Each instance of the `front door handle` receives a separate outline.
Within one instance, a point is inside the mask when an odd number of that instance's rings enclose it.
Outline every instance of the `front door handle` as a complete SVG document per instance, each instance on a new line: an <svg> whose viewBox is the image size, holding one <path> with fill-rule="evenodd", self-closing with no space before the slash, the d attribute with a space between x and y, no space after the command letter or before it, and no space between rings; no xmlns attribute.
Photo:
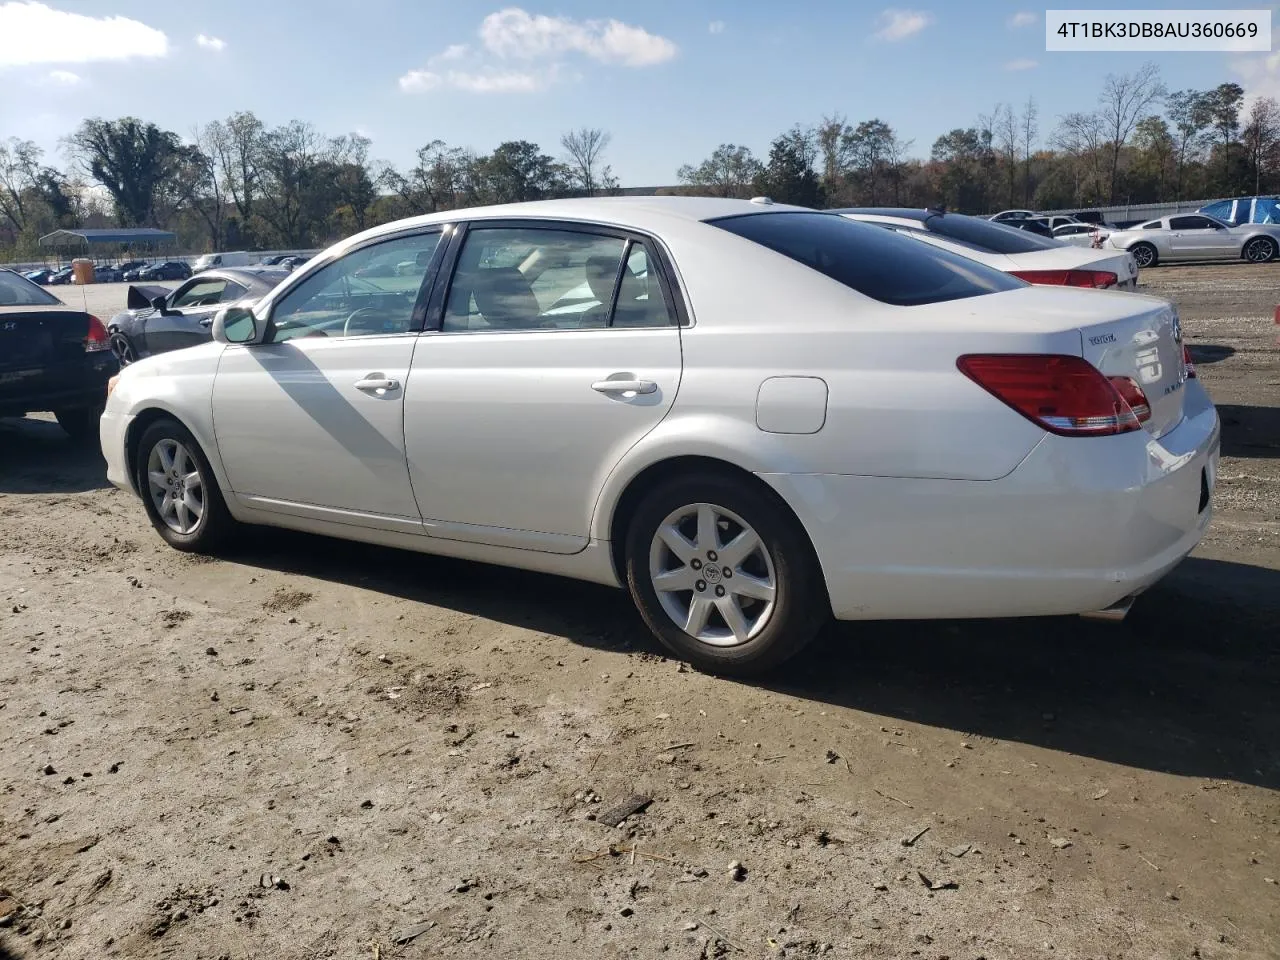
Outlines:
<svg viewBox="0 0 1280 960"><path fill-rule="evenodd" d="M629 394L642 395L653 394L658 390L656 382L638 379L625 380L621 379L606 379L592 384L592 389L605 394Z"/></svg>
<svg viewBox="0 0 1280 960"><path fill-rule="evenodd" d="M210 327L213 322L213 317L206 317L199 320L199 325L203 327Z"/></svg>
<svg viewBox="0 0 1280 960"><path fill-rule="evenodd" d="M371 376L357 381L354 385L356 389L382 396L391 391L398 390L400 386L399 380L375 376Z"/></svg>

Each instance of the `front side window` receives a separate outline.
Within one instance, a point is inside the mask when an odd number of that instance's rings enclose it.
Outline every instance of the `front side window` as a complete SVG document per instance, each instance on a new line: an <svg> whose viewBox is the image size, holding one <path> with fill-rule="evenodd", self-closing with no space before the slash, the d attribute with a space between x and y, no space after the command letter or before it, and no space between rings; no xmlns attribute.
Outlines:
<svg viewBox="0 0 1280 960"><path fill-rule="evenodd" d="M567 230L514 227L471 227L466 235L449 292L442 328L444 332L607 328L627 242L622 238Z"/></svg>
<svg viewBox="0 0 1280 960"><path fill-rule="evenodd" d="M1203 230L1212 229L1216 226L1213 222L1202 216L1183 216L1170 218L1170 229L1175 230Z"/></svg>
<svg viewBox="0 0 1280 960"><path fill-rule="evenodd" d="M228 285L228 281L220 278L210 278L195 281L187 285L174 299L169 307L176 309L209 306L216 304L221 301L224 290Z"/></svg>
<svg viewBox="0 0 1280 960"><path fill-rule="evenodd" d="M276 342L303 336L343 337L405 333L414 329L419 296L440 242L440 232L400 237L360 248L320 268L283 296L271 311L269 339Z"/></svg>
<svg viewBox="0 0 1280 960"><path fill-rule="evenodd" d="M799 262L868 297L895 306L909 306L948 301L1024 287L1022 281L957 254L840 215L808 212L751 214L706 221Z"/></svg>

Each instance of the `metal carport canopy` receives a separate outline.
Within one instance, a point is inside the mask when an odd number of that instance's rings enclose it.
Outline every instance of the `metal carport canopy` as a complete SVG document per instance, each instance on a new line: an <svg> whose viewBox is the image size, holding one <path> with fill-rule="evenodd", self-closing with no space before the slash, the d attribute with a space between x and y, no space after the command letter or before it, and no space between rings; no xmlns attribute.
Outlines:
<svg viewBox="0 0 1280 960"><path fill-rule="evenodd" d="M176 241L176 234L154 228L103 228L101 229L61 229L40 237L38 242L43 246L69 246L81 243L90 245L97 244L123 244L144 243L153 244Z"/></svg>

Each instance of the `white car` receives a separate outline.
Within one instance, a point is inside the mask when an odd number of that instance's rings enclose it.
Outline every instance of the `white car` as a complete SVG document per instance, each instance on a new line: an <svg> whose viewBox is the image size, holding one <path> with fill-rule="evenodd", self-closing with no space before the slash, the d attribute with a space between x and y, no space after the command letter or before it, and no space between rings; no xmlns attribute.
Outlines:
<svg viewBox="0 0 1280 960"><path fill-rule="evenodd" d="M885 227L938 247L967 257L1035 284L1086 287L1132 291L1137 285L1138 267L1133 257L1114 250L1088 250L982 218L927 209L887 208L847 208L835 212L852 219Z"/></svg>
<svg viewBox="0 0 1280 960"><path fill-rule="evenodd" d="M1209 521L1221 430L1214 406L1187 368L1174 306L1145 296L1035 286L925 243L829 213L762 202L671 197L563 200L454 211L382 225L333 246L249 308L229 305L215 317L212 343L143 359L115 378L100 426L110 482L138 494L158 534L178 550L210 551L240 523L272 525L626 586L655 635L676 654L714 672L760 672L798 651L831 616L844 620L1120 613L1195 547ZM348 282L355 272L426 250L417 279L374 295Z"/></svg>
<svg viewBox="0 0 1280 960"><path fill-rule="evenodd" d="M1066 244L1096 249L1103 247L1111 231L1096 224L1077 222L1063 224L1053 229L1054 239Z"/></svg>
<svg viewBox="0 0 1280 960"><path fill-rule="evenodd" d="M1131 228L1110 232L1107 243L1108 248L1128 252L1142 268L1152 267L1161 262L1219 260L1245 260L1252 263L1264 263L1275 259L1280 248L1280 224L1252 223L1233 226L1200 213L1173 215L1152 220Z"/></svg>

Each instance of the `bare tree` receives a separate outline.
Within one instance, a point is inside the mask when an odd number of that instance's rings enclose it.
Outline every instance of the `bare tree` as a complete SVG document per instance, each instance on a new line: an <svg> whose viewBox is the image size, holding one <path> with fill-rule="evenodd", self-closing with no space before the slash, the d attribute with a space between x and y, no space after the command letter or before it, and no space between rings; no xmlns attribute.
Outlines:
<svg viewBox="0 0 1280 960"><path fill-rule="evenodd" d="M1156 64L1148 62L1132 74L1108 74L1099 98L1099 117L1105 134L1109 142L1109 193L1111 202L1115 203L1117 199L1118 169L1121 151L1132 135L1138 122L1150 112L1151 107L1165 97L1166 91Z"/></svg>
<svg viewBox="0 0 1280 960"><path fill-rule="evenodd" d="M764 168L748 147L732 144L721 144L709 157L696 166L686 164L680 167L677 173L680 180L702 194L719 197L745 198L750 196L756 179Z"/></svg>
<svg viewBox="0 0 1280 960"><path fill-rule="evenodd" d="M610 168L602 166L602 156L611 141L611 134L601 129L584 127L562 135L560 143L567 155L566 162L572 181L588 196L594 196L599 189L607 185L615 186Z"/></svg>
<svg viewBox="0 0 1280 960"><path fill-rule="evenodd" d="M1250 108L1242 138L1250 166L1254 173L1254 194L1260 194L1264 173L1269 173L1275 166L1280 145L1280 106L1274 98L1263 97L1254 101Z"/></svg>
<svg viewBox="0 0 1280 960"><path fill-rule="evenodd" d="M15 137L0 143L0 211L12 224L15 230L20 232L26 227L28 219L27 201L29 193L37 184L41 171L40 159L43 153L34 142L21 140Z"/></svg>
<svg viewBox="0 0 1280 960"><path fill-rule="evenodd" d="M209 151L217 166L223 187L235 205L243 230L251 229L250 221L253 216L259 181L258 164L264 133L264 125L252 112L242 111L234 114L223 122L213 122L205 128Z"/></svg>
<svg viewBox="0 0 1280 960"><path fill-rule="evenodd" d="M1031 159L1035 142L1038 135L1038 111L1034 96L1029 96L1024 106L1020 122L1020 129L1022 140L1024 162L1023 167L1023 185L1024 205L1030 206L1032 193L1031 188Z"/></svg>
<svg viewBox="0 0 1280 960"><path fill-rule="evenodd" d="M822 181L829 198L838 194L844 178L852 161L852 148L851 143L854 132L842 114L825 117L815 130L815 136L820 156Z"/></svg>
<svg viewBox="0 0 1280 960"><path fill-rule="evenodd" d="M1007 187L1007 206L1012 207L1016 201L1015 190L1018 163L1019 129L1018 121L1011 107L1007 104L1002 103L996 105L990 120L992 133L1005 168Z"/></svg>
<svg viewBox="0 0 1280 960"><path fill-rule="evenodd" d="M1078 205L1099 203L1104 185L1104 173L1102 164L1104 148L1107 144L1104 120L1096 113L1071 113L1062 118L1053 135L1053 145L1067 155L1073 178L1073 202Z"/></svg>

